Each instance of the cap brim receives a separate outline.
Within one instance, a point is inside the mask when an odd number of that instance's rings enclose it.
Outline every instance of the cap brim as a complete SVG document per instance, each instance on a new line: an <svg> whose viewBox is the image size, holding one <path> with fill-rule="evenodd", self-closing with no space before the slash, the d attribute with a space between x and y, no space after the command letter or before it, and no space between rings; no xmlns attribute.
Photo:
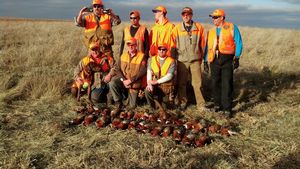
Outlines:
<svg viewBox="0 0 300 169"><path fill-rule="evenodd" d="M136 45L136 43L128 42L125 44L130 45L128 44L132 45Z"/></svg>
<svg viewBox="0 0 300 169"><path fill-rule="evenodd" d="M153 9L152 11L153 13L160 12L162 11L160 10Z"/></svg>
<svg viewBox="0 0 300 169"><path fill-rule="evenodd" d="M192 14L194 13L189 10L185 10L181 12L181 14L188 13L188 14Z"/></svg>

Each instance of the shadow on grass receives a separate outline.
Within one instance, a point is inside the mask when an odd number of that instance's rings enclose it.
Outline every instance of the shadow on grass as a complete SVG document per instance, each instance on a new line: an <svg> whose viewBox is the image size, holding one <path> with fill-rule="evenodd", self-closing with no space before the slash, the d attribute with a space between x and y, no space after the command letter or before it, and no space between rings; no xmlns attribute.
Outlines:
<svg viewBox="0 0 300 169"><path fill-rule="evenodd" d="M277 73L273 73L268 67L264 67L261 71L254 68L250 70L244 70L240 69L234 73L234 94L233 99L234 97L233 106L236 111L244 111L257 104L270 101L270 99L276 100L276 94L278 94L285 90L290 89L296 89L297 84L300 84L300 78L299 74ZM204 78L204 91L205 97L207 101L211 101L211 83L210 78L207 74Z"/></svg>
<svg viewBox="0 0 300 169"><path fill-rule="evenodd" d="M253 106L259 103L267 102L271 100L276 100L276 95L287 89L296 89L297 84L300 84L300 76L296 74L278 73L277 74L273 73L266 67L259 71L241 71L236 73L235 76L234 87L235 85L234 98L234 107L238 104L242 105L237 108L237 111L244 111Z"/></svg>
<svg viewBox="0 0 300 169"><path fill-rule="evenodd" d="M286 156L280 159L272 168L273 169L297 169L295 168L299 169L300 167L300 152L298 151L297 153L293 153Z"/></svg>

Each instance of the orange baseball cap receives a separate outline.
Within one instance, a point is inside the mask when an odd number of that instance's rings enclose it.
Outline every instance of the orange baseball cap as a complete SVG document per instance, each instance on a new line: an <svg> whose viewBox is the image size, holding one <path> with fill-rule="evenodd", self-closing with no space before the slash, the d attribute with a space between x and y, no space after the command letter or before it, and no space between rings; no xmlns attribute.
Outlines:
<svg viewBox="0 0 300 169"><path fill-rule="evenodd" d="M209 15L210 17L217 16L226 16L225 11L222 9L216 9L213 13Z"/></svg>
<svg viewBox="0 0 300 169"><path fill-rule="evenodd" d="M137 40L135 38L131 38L127 40L126 43L127 44L136 45L137 44Z"/></svg>
<svg viewBox="0 0 300 169"><path fill-rule="evenodd" d="M92 5L98 4L99 5L103 5L102 0L93 0L92 3Z"/></svg>
<svg viewBox="0 0 300 169"><path fill-rule="evenodd" d="M156 8L152 10L153 13L160 12L162 12L166 14L167 13L167 9L163 6L157 6Z"/></svg>
<svg viewBox="0 0 300 169"><path fill-rule="evenodd" d="M163 48L168 50L168 45L165 43L159 43L158 46L158 48Z"/></svg>
<svg viewBox="0 0 300 169"><path fill-rule="evenodd" d="M184 13L193 14L193 12L192 8L188 7L184 7L182 10L181 14L183 15Z"/></svg>
<svg viewBox="0 0 300 169"><path fill-rule="evenodd" d="M134 10L130 12L130 15L134 14L136 17L140 17L140 12L138 10Z"/></svg>

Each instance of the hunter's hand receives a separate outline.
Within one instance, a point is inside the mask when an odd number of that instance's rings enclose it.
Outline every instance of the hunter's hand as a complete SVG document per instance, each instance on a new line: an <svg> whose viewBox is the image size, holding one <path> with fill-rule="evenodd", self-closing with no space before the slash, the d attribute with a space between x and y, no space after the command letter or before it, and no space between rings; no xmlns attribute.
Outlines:
<svg viewBox="0 0 300 169"><path fill-rule="evenodd" d="M109 74L104 77L104 82L108 83L108 81L109 83L111 79L111 75Z"/></svg>
<svg viewBox="0 0 300 169"><path fill-rule="evenodd" d="M130 79L126 80L124 80L123 83L126 88L130 88L130 84L132 83Z"/></svg>
<svg viewBox="0 0 300 169"><path fill-rule="evenodd" d="M153 86L150 84L149 83L146 87L147 90L151 92L153 91Z"/></svg>
<svg viewBox="0 0 300 169"><path fill-rule="evenodd" d="M83 83L83 79L81 77L77 77L75 80L78 84L82 85Z"/></svg>

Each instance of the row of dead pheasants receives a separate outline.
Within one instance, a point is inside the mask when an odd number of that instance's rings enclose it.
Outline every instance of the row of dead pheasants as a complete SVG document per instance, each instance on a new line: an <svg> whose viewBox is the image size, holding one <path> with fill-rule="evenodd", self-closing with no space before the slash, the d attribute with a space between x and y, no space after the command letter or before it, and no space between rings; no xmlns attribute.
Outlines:
<svg viewBox="0 0 300 169"><path fill-rule="evenodd" d="M171 136L176 143L180 143L189 146L202 147L212 142L212 137L208 134L218 134L222 136L229 136L237 133L232 131L231 130L231 126L222 126L214 122L211 122L205 119L189 120L175 116L170 115L165 112L161 112L152 114L146 112L121 111L117 112L111 111L107 108L101 109L94 108L93 106L86 106L88 107L83 107L77 110L78 116L74 119L69 122L70 125L76 125L83 124L84 126L88 126L93 123L99 128L110 126L115 129L119 129L124 130L126 129L131 130L135 129L137 132L147 134L145 133L149 133L153 136L157 136L166 137Z"/></svg>

